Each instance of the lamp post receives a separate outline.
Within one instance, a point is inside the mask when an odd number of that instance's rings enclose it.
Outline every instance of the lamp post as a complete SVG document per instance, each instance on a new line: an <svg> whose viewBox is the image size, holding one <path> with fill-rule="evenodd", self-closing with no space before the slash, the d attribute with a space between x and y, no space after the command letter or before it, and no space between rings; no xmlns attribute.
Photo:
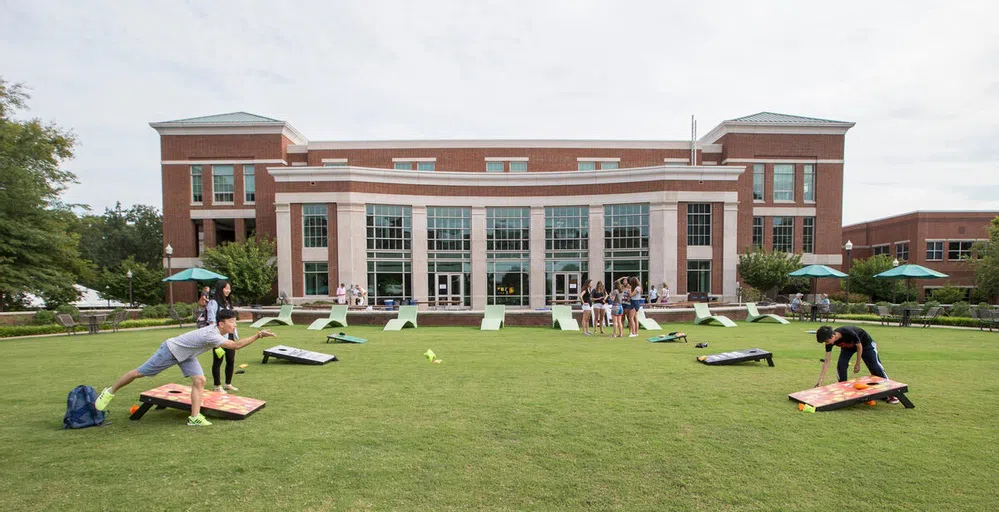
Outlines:
<svg viewBox="0 0 999 512"><path fill-rule="evenodd" d="M897 283L893 283L893 299L892 301L893 305L895 303L897 287ZM899 265L899 261L896 257L892 262L893 268L898 266Z"/></svg>
<svg viewBox="0 0 999 512"><path fill-rule="evenodd" d="M848 240L844 247L846 251L847 255L847 264L846 291L846 301L848 313L849 313L850 297L850 276L849 276L851 264L851 253L853 246L852 241Z"/></svg>
<svg viewBox="0 0 999 512"><path fill-rule="evenodd" d="M171 257L172 259L173 250L172 246L168 244L165 249L165 254L167 258L168 266L168 278L172 273L172 264ZM169 289L169 309L172 314L174 310L172 282L171 280L168 285Z"/></svg>
<svg viewBox="0 0 999 512"><path fill-rule="evenodd" d="M133 299L132 284L133 272L129 269L126 273L126 276L128 280L129 302L129 307L132 308L134 307Z"/></svg>

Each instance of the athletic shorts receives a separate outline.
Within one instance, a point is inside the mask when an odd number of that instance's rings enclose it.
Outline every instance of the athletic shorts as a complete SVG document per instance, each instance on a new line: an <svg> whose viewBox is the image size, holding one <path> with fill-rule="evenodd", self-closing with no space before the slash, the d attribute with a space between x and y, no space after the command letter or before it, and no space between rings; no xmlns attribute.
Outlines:
<svg viewBox="0 0 999 512"><path fill-rule="evenodd" d="M590 304L582 304L582 310L585 311L589 311L592 309Z"/></svg>
<svg viewBox="0 0 999 512"><path fill-rule="evenodd" d="M138 372L145 377L149 377L157 375L168 368L175 365L179 366L184 376L184 377L203 376L203 370L198 360L194 357L178 362L164 341L154 354L147 361L137 368Z"/></svg>

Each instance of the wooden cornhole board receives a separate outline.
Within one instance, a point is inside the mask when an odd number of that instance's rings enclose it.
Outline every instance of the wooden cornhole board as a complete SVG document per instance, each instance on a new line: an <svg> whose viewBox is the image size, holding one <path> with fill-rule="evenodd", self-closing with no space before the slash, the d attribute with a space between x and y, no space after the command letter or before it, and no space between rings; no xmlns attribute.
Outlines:
<svg viewBox="0 0 999 512"><path fill-rule="evenodd" d="M724 365L733 364L750 361L759 361L765 359L770 367L774 366L772 353L758 348L749 349L697 357L697 360L708 365Z"/></svg>
<svg viewBox="0 0 999 512"><path fill-rule="evenodd" d="M326 341L328 343L335 341L340 342L361 344L366 342L366 339L347 335L341 332L336 334L331 334L327 336Z"/></svg>
<svg viewBox="0 0 999 512"><path fill-rule="evenodd" d="M903 394L908 391L906 384L875 376L867 376L861 378L850 380L797 392L788 395L790 400L814 406L816 411L829 411L873 400L877 400L893 396L897 397L906 408L914 408L914 404ZM858 390L853 385L859 382L869 385L867 389Z"/></svg>
<svg viewBox="0 0 999 512"><path fill-rule="evenodd" d="M241 396L204 390L201 411L205 415L223 419L242 420L265 406L267 402ZM190 411L191 403L191 387L179 384L171 383L141 393L139 399L142 405L130 416L130 420L139 420L154 404L159 410L167 407Z"/></svg>
<svg viewBox="0 0 999 512"><path fill-rule="evenodd" d="M263 351L263 357L262 364L266 364L270 357L287 360L296 363L314 365L322 365L332 361L339 361L335 355L326 354L279 345Z"/></svg>

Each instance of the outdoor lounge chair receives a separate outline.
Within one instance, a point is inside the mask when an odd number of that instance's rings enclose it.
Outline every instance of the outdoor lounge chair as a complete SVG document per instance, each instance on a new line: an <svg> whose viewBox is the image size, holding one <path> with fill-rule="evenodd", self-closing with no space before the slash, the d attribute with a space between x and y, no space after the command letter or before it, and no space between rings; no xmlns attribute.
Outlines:
<svg viewBox="0 0 999 512"><path fill-rule="evenodd" d="M383 330L388 331L398 331L406 327L418 328L417 322L418 306L400 306L398 313L397 318L389 321L385 326Z"/></svg>
<svg viewBox="0 0 999 512"><path fill-rule="evenodd" d="M267 317L258 319L257 321L251 324L251 327L258 328L265 326L273 322L289 326L293 326L294 324L292 320L293 305L282 305L280 309L278 317Z"/></svg>
<svg viewBox="0 0 999 512"><path fill-rule="evenodd" d="M61 326L66 329L68 335L69 334L74 335L76 329L78 325L73 319L71 315L67 314L56 314L56 322Z"/></svg>
<svg viewBox="0 0 999 512"><path fill-rule="evenodd" d="M889 325L893 321L898 321L893 314L888 306L877 306L877 313L879 317L880 321L882 325Z"/></svg>
<svg viewBox="0 0 999 512"><path fill-rule="evenodd" d="M773 314L760 314L757 308L757 304L754 302L746 302L747 314L746 322L758 322L770 318L781 324L789 324L789 321L779 315Z"/></svg>
<svg viewBox="0 0 999 512"><path fill-rule="evenodd" d="M930 307L925 314L914 318L922 323L922 327L928 327L931 321L937 317L940 313L942 308L940 307Z"/></svg>
<svg viewBox="0 0 999 512"><path fill-rule="evenodd" d="M552 305L552 327L561 329L562 331L570 330L579 331L579 325L572 315L572 310L571 306L561 305Z"/></svg>
<svg viewBox="0 0 999 512"><path fill-rule="evenodd" d="M322 330L328 327L334 326L347 327L347 314L348 306L344 305L333 305L328 318L321 318L316 320L310 324L307 330Z"/></svg>
<svg viewBox="0 0 999 512"><path fill-rule="evenodd" d="M121 322L127 319L128 313L126 310L119 310L114 315L111 320L111 324L113 332L117 332L120 326Z"/></svg>
<svg viewBox="0 0 999 512"><path fill-rule="evenodd" d="M725 327L737 327L736 323L727 317L719 315L712 315L708 306L706 303L694 303L695 315L695 319L694 324L696 325L713 322L713 321L718 323Z"/></svg>
<svg viewBox="0 0 999 512"><path fill-rule="evenodd" d="M645 312L643 308L639 308L637 311L637 320L640 325L640 328L643 328L647 330L662 330L662 327L653 319L646 317Z"/></svg>
<svg viewBox="0 0 999 512"><path fill-rule="evenodd" d="M504 326L505 320L505 305L486 305L485 310L484 317L481 322L480 330L499 330Z"/></svg>

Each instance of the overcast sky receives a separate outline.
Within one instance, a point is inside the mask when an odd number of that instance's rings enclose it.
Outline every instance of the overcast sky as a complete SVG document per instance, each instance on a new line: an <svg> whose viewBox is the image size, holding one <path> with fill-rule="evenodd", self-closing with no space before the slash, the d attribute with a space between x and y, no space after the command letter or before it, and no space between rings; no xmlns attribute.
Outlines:
<svg viewBox="0 0 999 512"><path fill-rule="evenodd" d="M515 138L688 139L690 114L696 114L702 136L722 120L767 111L857 122L846 138L844 224L922 209L999 210L999 3L966 1L760 2L497 1L131 2L0 0L0 76L31 88L30 113L76 131L79 141L76 158L66 164L81 181L66 193L67 201L89 204L98 212L118 201L162 206L158 136L147 123L241 110L288 121L311 140L430 138Z"/></svg>

